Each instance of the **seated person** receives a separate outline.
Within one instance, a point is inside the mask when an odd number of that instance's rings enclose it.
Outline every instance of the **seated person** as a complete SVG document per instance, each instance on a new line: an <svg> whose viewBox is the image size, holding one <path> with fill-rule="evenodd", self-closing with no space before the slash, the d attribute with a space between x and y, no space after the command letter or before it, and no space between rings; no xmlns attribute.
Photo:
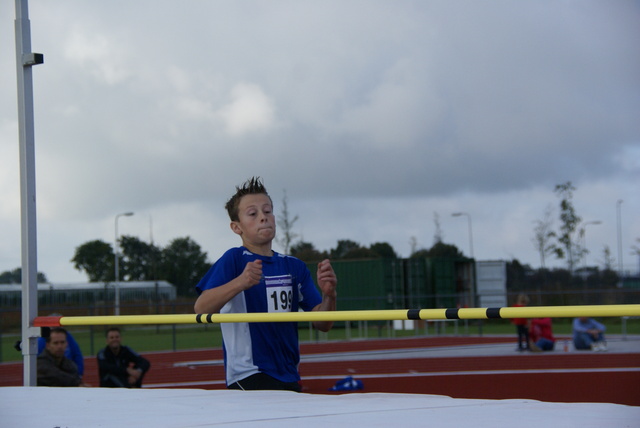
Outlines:
<svg viewBox="0 0 640 428"><path fill-rule="evenodd" d="M580 350L607 351L604 334L606 327L602 324L589 317L580 317L573 320L573 340L575 349Z"/></svg>
<svg viewBox="0 0 640 428"><path fill-rule="evenodd" d="M82 381L75 363L64 355L67 347L67 331L60 327L55 327L50 330L50 334L46 339L46 343L44 349L37 359L37 386L58 386L62 387L73 386L80 386Z"/></svg>
<svg viewBox="0 0 640 428"><path fill-rule="evenodd" d="M150 362L127 346L121 345L121 337L120 330L115 327L111 327L106 334L107 346L98 353L97 358L99 371L100 387L114 387L137 388L141 387L143 378L150 367Z"/></svg>
<svg viewBox="0 0 640 428"><path fill-rule="evenodd" d="M530 338L531 342L530 348L534 351L550 351L554 349L556 339L553 335L552 328L552 322L551 318L535 318L531 320Z"/></svg>
<svg viewBox="0 0 640 428"><path fill-rule="evenodd" d="M77 342L71 334L71 333L67 331L67 346L65 352L65 357L71 360L76 364L80 377L83 377L84 371L84 358L80 348ZM44 349L46 345L47 340L50 330L48 327L42 327L42 337L38 337L38 355L40 355Z"/></svg>

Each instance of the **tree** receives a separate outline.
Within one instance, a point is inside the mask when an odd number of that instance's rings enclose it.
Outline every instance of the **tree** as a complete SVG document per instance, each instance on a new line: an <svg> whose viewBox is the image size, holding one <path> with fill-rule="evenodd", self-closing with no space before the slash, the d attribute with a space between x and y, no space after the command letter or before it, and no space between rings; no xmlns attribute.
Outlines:
<svg viewBox="0 0 640 428"><path fill-rule="evenodd" d="M277 226L278 224L279 233L278 233L281 238L277 238L276 242L283 247L284 254L289 254L290 247L293 241L298 235L292 232L293 226L298 219L297 215L291 219L289 215L287 194L285 189L282 204L282 215L278 217Z"/></svg>
<svg viewBox="0 0 640 428"><path fill-rule="evenodd" d="M176 286L178 293L182 295L192 295L195 293L194 288L197 283L204 275L208 271L210 264L207 260L207 253L202 251L200 246L189 237L175 239L166 247L161 251L161 264L159 277L164 279Z"/></svg>
<svg viewBox="0 0 640 428"><path fill-rule="evenodd" d="M606 286L611 288L615 287L620 279L618 273L614 270L613 266L615 261L612 255L609 246L605 245L603 248L603 258L602 262L604 269L601 273L601 280L602 284Z"/></svg>
<svg viewBox="0 0 640 428"><path fill-rule="evenodd" d="M463 254L456 246L452 244L448 244L441 242L437 242L429 249L421 249L416 251L411 254L410 258L464 258Z"/></svg>
<svg viewBox="0 0 640 428"><path fill-rule="evenodd" d="M562 258L567 257L568 268L570 272L573 272L575 264L580 260L584 253L578 238L574 237L575 232L582 219L576 213L572 202L573 192L575 188L569 181L563 184L556 185L555 192L561 199L560 206L560 219L561 223L558 241L561 246L554 249L557 257Z"/></svg>
<svg viewBox="0 0 640 428"><path fill-rule="evenodd" d="M541 267L545 269L545 256L551 254L555 251L556 247L552 240L556 237L556 233L552 231L553 223L552 215L553 213L553 208L549 205L545 211L543 218L535 221L534 234L532 241L540 256Z"/></svg>
<svg viewBox="0 0 640 428"><path fill-rule="evenodd" d="M320 261L329 257L325 252L321 252L316 249L312 243L301 241L291 247L291 255L305 262L316 262Z"/></svg>
<svg viewBox="0 0 640 428"><path fill-rule="evenodd" d="M349 253L353 251L358 250L362 248L359 243L349 240L338 240L336 248L330 250L330 256L332 260L343 259Z"/></svg>
<svg viewBox="0 0 640 428"><path fill-rule="evenodd" d="M145 242L136 237L126 235L119 238L119 243L122 253L121 278L128 281L146 281L156 279L157 268L161 258L161 249L154 245Z"/></svg>
<svg viewBox="0 0 640 428"><path fill-rule="evenodd" d="M345 253L341 258L344 260L365 259L373 259L380 258L380 256L369 248L363 247L357 247L359 248L354 248Z"/></svg>
<svg viewBox="0 0 640 428"><path fill-rule="evenodd" d="M607 244L603 247L603 251L602 253L603 257L601 261L603 265L605 270L613 270L613 266L615 262L615 260L612 255L611 252L610 248Z"/></svg>
<svg viewBox="0 0 640 428"><path fill-rule="evenodd" d="M321 252L316 249L311 242L300 241L291 247L291 255L298 258L304 262L318 262L330 257L326 252Z"/></svg>
<svg viewBox="0 0 640 428"><path fill-rule="evenodd" d="M379 257L384 258L389 258L394 259L398 258L396 253L392 246L388 243L384 242L380 242L378 243L374 243L368 248Z"/></svg>
<svg viewBox="0 0 640 428"><path fill-rule="evenodd" d="M631 254L640 257L640 242L640 238L636 238L636 241L639 245L633 245ZM622 275L622 272L621 273Z"/></svg>
<svg viewBox="0 0 640 428"><path fill-rule="evenodd" d="M437 212L434 212L434 221L435 225L434 240L434 244L442 242L444 237L442 229L441 230L439 215Z"/></svg>
<svg viewBox="0 0 640 428"><path fill-rule="evenodd" d="M176 286L178 293L183 294L193 293L193 288L201 277L206 273L210 266L207 260L207 254L202 251L199 245L188 237L174 239L168 246L163 249L130 236L122 236L119 241L122 251L122 256L119 266L121 279L129 281L146 281L158 279L166 280ZM100 240L94 240L77 247L72 261L77 269L86 273L90 282L106 282L115 280L114 253L111 245Z"/></svg>
<svg viewBox="0 0 640 428"><path fill-rule="evenodd" d="M102 282L113 281L115 278L114 253L112 245L101 240L94 240L86 243L76 248L75 254L71 261L76 269L80 271L84 271L88 276L90 282Z"/></svg>
<svg viewBox="0 0 640 428"><path fill-rule="evenodd" d="M22 275L21 266L11 271L7 271L0 273L0 284L22 284ZM48 281L44 273L38 272L37 275L37 283L47 283Z"/></svg>
<svg viewBox="0 0 640 428"><path fill-rule="evenodd" d="M456 246L452 244L448 244L441 242L437 242L429 249L427 253L428 257L453 258L464 258L463 254Z"/></svg>
<svg viewBox="0 0 640 428"><path fill-rule="evenodd" d="M410 256L411 259L426 258L430 257L429 256L429 250L424 248L417 250L412 252Z"/></svg>
<svg viewBox="0 0 640 428"><path fill-rule="evenodd" d="M412 236L409 241L410 247L410 254L413 255L417 250L417 238L414 236Z"/></svg>

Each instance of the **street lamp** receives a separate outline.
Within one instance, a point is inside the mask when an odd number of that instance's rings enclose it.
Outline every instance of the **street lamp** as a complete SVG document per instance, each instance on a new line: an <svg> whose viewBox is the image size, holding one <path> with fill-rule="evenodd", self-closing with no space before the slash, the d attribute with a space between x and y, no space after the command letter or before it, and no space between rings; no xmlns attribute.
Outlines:
<svg viewBox="0 0 640 428"><path fill-rule="evenodd" d="M452 214L453 217L466 216L468 220L469 246L470 244L470 255L473 260L474 257L473 245L472 230L472 222L471 217L468 213L462 212L457 212Z"/></svg>
<svg viewBox="0 0 640 428"><path fill-rule="evenodd" d="M115 315L120 315L120 297L119 274L119 261L118 228L118 221L119 217L126 216L132 216L135 214L132 212L128 212L124 213L118 214L115 217L115 239L114 243L115 261Z"/></svg>
<svg viewBox="0 0 640 428"><path fill-rule="evenodd" d="M623 268L622 242L621 229L621 205L624 201L621 199L619 199L616 204L617 212L617 235L618 257L618 268L619 282L618 286L620 287L622 286Z"/></svg>
<svg viewBox="0 0 640 428"><path fill-rule="evenodd" d="M589 225L598 225L602 223L602 221L596 220L598 221L593 221L585 222L581 230L583 240L583 244L585 252L584 261L584 266L586 269L587 265L587 251L588 253L586 242L586 226Z"/></svg>

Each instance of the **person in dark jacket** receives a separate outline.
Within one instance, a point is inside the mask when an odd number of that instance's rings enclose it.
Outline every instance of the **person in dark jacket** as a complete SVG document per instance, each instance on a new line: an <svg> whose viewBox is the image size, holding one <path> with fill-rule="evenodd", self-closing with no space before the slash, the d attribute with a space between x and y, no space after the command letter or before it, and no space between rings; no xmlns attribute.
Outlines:
<svg viewBox="0 0 640 428"><path fill-rule="evenodd" d="M107 346L97 354L97 358L99 371L100 387L114 387L137 388L141 387L144 376L151 366L149 361L135 352L129 347L121 344L121 335L120 330L116 327L112 327L107 331L106 336Z"/></svg>
<svg viewBox="0 0 640 428"><path fill-rule="evenodd" d="M60 327L56 327L51 329L49 336L46 339L45 347L37 359L37 386L81 386L82 380L79 374L76 364L70 359L65 356L65 351L67 347L67 331Z"/></svg>
<svg viewBox="0 0 640 428"><path fill-rule="evenodd" d="M79 345L71 333L67 330L66 334L67 338L67 346L64 355L75 363L78 369L78 374L82 377L84 373L84 357ZM47 337L50 329L47 327L42 327L43 336L38 338L38 355L42 353L46 345ZM53 314L50 316L59 316L61 315Z"/></svg>

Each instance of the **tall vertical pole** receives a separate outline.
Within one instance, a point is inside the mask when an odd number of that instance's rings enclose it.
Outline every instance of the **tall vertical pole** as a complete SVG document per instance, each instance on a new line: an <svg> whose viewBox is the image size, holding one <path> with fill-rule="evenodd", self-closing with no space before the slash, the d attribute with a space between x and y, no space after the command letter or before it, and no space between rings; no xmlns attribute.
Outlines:
<svg viewBox="0 0 640 428"><path fill-rule="evenodd" d="M470 258L474 259L473 243L472 222L470 214L469 214L465 212L456 212L458 213L453 213L452 216L455 217L466 216L468 221L468 230L469 240L470 254Z"/></svg>
<svg viewBox="0 0 640 428"><path fill-rule="evenodd" d="M114 262L115 270L114 274L115 282L115 300L114 315L120 315L120 298L119 275L119 257L118 234L118 218L122 215L118 214L115 218L115 229L114 250L115 258Z"/></svg>
<svg viewBox="0 0 640 428"><path fill-rule="evenodd" d="M37 286L37 247L36 224L36 203L34 129L32 66L43 63L43 55L32 53L27 0L15 0L16 12L15 28L18 102L21 202L22 313L22 333L23 379L24 386L35 386L37 382L37 371L36 367L38 328L33 327L33 320L38 315Z"/></svg>
<svg viewBox="0 0 640 428"><path fill-rule="evenodd" d="M468 214L467 213L468 221L468 231L469 235L470 251L471 258L473 259L474 257L473 241L472 224L471 216Z"/></svg>
<svg viewBox="0 0 640 428"><path fill-rule="evenodd" d="M135 214L132 212L127 212L125 213L117 214L115 218L115 234L114 245L115 261L114 259L115 270L114 274L115 280L115 307L114 314L118 316L120 313L120 294L119 271L119 255L118 232L118 221L119 217L126 216L131 216Z"/></svg>
<svg viewBox="0 0 640 428"><path fill-rule="evenodd" d="M622 287L623 283L623 261L622 244L621 221L621 204L623 203L623 199L619 199L616 204L617 212L617 241L618 251L617 249L618 255L618 277L619 275L618 287Z"/></svg>

